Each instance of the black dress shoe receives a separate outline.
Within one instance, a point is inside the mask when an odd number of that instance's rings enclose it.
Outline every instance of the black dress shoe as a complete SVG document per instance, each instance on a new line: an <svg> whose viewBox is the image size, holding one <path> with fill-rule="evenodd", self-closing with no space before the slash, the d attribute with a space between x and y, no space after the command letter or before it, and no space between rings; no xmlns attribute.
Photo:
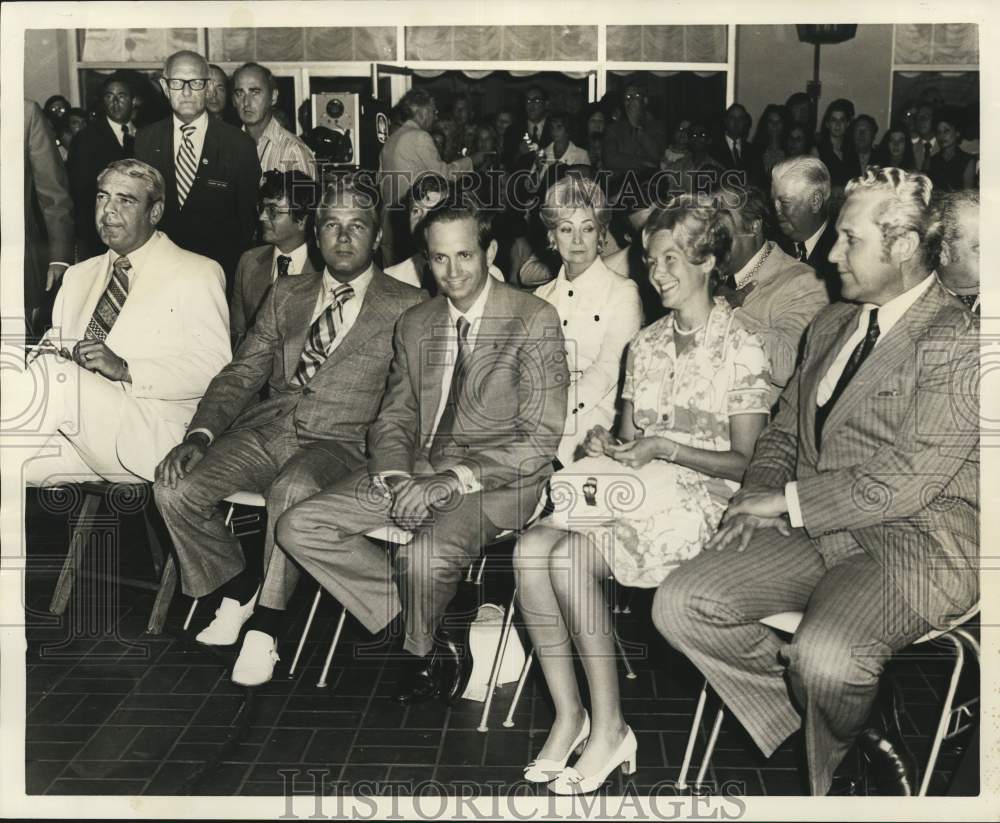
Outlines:
<svg viewBox="0 0 1000 823"><path fill-rule="evenodd" d="M467 686L472 672L473 664L468 644L468 626L459 632L453 630L447 631L439 629L436 636L437 655L439 662L439 678L441 694L450 705L463 694Z"/></svg>
<svg viewBox="0 0 1000 823"><path fill-rule="evenodd" d="M900 692L891 676L883 676L877 701L873 708L872 725L863 731L858 741L863 754L870 763L870 777L880 795L893 796L912 796L918 793L916 760L905 741L901 725L901 717L906 713Z"/></svg>
<svg viewBox="0 0 1000 823"><path fill-rule="evenodd" d="M404 663L399 683L393 697L398 703L409 705L421 702L435 697L441 692L437 672L437 665L434 654L430 654L424 657L412 657Z"/></svg>

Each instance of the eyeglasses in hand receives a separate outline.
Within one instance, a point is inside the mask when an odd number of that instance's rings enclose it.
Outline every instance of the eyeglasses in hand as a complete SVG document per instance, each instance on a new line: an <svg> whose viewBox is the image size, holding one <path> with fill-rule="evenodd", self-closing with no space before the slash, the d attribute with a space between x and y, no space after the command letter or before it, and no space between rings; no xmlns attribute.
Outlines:
<svg viewBox="0 0 1000 823"><path fill-rule="evenodd" d="M167 85L170 90L177 91L183 90L185 86L189 87L191 91L201 91L205 89L208 82L208 78L198 78L185 80L178 78L166 78Z"/></svg>

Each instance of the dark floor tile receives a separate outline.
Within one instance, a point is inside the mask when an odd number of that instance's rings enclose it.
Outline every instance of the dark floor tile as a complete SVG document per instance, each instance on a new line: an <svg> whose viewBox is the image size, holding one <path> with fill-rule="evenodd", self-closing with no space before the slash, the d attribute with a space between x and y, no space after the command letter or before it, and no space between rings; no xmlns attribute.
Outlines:
<svg viewBox="0 0 1000 823"><path fill-rule="evenodd" d="M361 727L382 728L422 728L439 729L443 728L443 720L446 712L435 707L432 712L440 722L434 724L434 717L427 718L427 706L406 707L388 698L374 698L361 721Z"/></svg>
<svg viewBox="0 0 1000 823"><path fill-rule="evenodd" d="M283 784L279 782L254 782L246 781L240 791L240 796L254 796L283 797L285 796ZM313 813L315 806L315 801L310 798L302 798L308 801L308 805L309 813Z"/></svg>
<svg viewBox="0 0 1000 823"><path fill-rule="evenodd" d="M439 745L442 735L442 730L412 729L381 729L363 728L358 730L354 745L367 746L371 745L413 747L435 747ZM446 747L451 738L446 737Z"/></svg>
<svg viewBox="0 0 1000 823"><path fill-rule="evenodd" d="M248 722L254 726L269 726L278 725L278 719L287 699L283 696L254 695L253 699L244 710L248 713Z"/></svg>
<svg viewBox="0 0 1000 823"><path fill-rule="evenodd" d="M170 694L188 670L186 666L177 666L157 665L150 668L134 689L134 693L153 694Z"/></svg>
<svg viewBox="0 0 1000 823"><path fill-rule="evenodd" d="M669 797L682 794L680 790L676 788L678 769L667 767L646 765L645 761L641 759L637 762L637 771L628 778L630 791L634 790L636 794L645 795L654 795L658 797ZM664 810L670 807L660 806Z"/></svg>
<svg viewBox="0 0 1000 823"><path fill-rule="evenodd" d="M149 779L155 774L159 767L158 763L149 761L109 760L105 761L91 760L75 760L69 764L61 777L65 779Z"/></svg>
<svg viewBox="0 0 1000 823"><path fill-rule="evenodd" d="M358 784L364 783L367 788L370 784L386 782L390 768L388 764L356 763L351 762L343 768L338 780L345 785L345 793L356 793ZM426 767L429 776L432 769Z"/></svg>
<svg viewBox="0 0 1000 823"><path fill-rule="evenodd" d="M131 692L136 683L136 679L110 676L102 679L88 678L82 678L67 676L54 687L54 692L84 694L93 694L98 693L123 695Z"/></svg>
<svg viewBox="0 0 1000 823"><path fill-rule="evenodd" d="M26 667L26 689L29 694L43 693L52 689L67 673L66 668L56 665L31 665Z"/></svg>
<svg viewBox="0 0 1000 823"><path fill-rule="evenodd" d="M25 794L41 794L45 792L53 781L57 778L67 765L65 761L31 761L25 763Z"/></svg>
<svg viewBox="0 0 1000 823"><path fill-rule="evenodd" d="M764 785L766 795L781 796L803 796L808 794L808 788L800 771L791 769L766 769L759 772Z"/></svg>
<svg viewBox="0 0 1000 823"><path fill-rule="evenodd" d="M89 742L78 752L77 759L98 760L110 760L120 758L140 730L132 726L119 726L107 725L100 728Z"/></svg>
<svg viewBox="0 0 1000 823"><path fill-rule="evenodd" d="M161 768L149 782L144 792L147 795L177 795L187 788L186 784L195 776L202 767L200 763L191 763L170 761L163 763Z"/></svg>
<svg viewBox="0 0 1000 823"><path fill-rule="evenodd" d="M760 796L766 794L760 773L756 769L740 768L714 768L716 784L713 794L727 796L738 795L747 796Z"/></svg>
<svg viewBox="0 0 1000 823"><path fill-rule="evenodd" d="M179 680L173 689L174 693L210 694L219 678L224 674L222 667L204 666L192 666Z"/></svg>
<svg viewBox="0 0 1000 823"><path fill-rule="evenodd" d="M162 726L156 727L143 728L131 742L129 746L122 755L123 759L161 761L165 759L182 731L181 727Z"/></svg>
<svg viewBox="0 0 1000 823"><path fill-rule="evenodd" d="M204 702L192 719L192 725L222 725L227 726L233 724L246 708L246 697L233 695L234 696L209 696Z"/></svg>
<svg viewBox="0 0 1000 823"><path fill-rule="evenodd" d="M302 760L314 733L312 728L275 728L267 741L262 747L259 760L263 762L281 762L296 763Z"/></svg>
<svg viewBox="0 0 1000 823"><path fill-rule="evenodd" d="M245 777L251 766L245 763L221 763L208 770L190 785L190 795L212 795L227 796L236 794L242 785Z"/></svg>
<svg viewBox="0 0 1000 823"><path fill-rule="evenodd" d="M77 742L81 744L87 741L97 731L97 726L56 724L52 725L27 725L25 737L27 742Z"/></svg>
<svg viewBox="0 0 1000 823"><path fill-rule="evenodd" d="M482 764L488 735L471 730L462 730L450 729L445 735L440 755L440 764L459 766L478 766Z"/></svg>
<svg viewBox="0 0 1000 823"><path fill-rule="evenodd" d="M147 694L133 692L125 697L122 701L119 708L133 710L157 710L186 711L190 714L199 708L206 699L200 695L188 694Z"/></svg>
<svg viewBox="0 0 1000 823"><path fill-rule="evenodd" d="M448 794L454 794L459 787L480 785L485 793L507 795L516 785L518 794L527 794L530 788L523 778L523 768L511 767L494 767L490 769L488 775L484 775L482 767L473 767L442 764L434 772L434 781L445 787L452 787Z"/></svg>
<svg viewBox="0 0 1000 823"><path fill-rule="evenodd" d="M45 724L62 722L85 697L82 693L69 694L59 693L50 693L41 698L27 715L25 724Z"/></svg>
<svg viewBox="0 0 1000 823"><path fill-rule="evenodd" d="M117 725L142 726L165 725L174 726L185 725L191 720L191 711L187 709L119 708L109 717L109 722Z"/></svg>
<svg viewBox="0 0 1000 823"><path fill-rule="evenodd" d="M134 795L142 793L147 781L143 780L114 779L102 780L71 779L67 780L60 779L53 782L45 794L52 795Z"/></svg>
<svg viewBox="0 0 1000 823"><path fill-rule="evenodd" d="M25 761L44 760L56 760L67 762L76 756L84 745L83 741L64 741L60 742L40 741L25 741Z"/></svg>
<svg viewBox="0 0 1000 823"><path fill-rule="evenodd" d="M277 721L282 726L315 728L320 729L355 729L359 721L359 714L354 712L328 711L287 711L282 711Z"/></svg>
<svg viewBox="0 0 1000 823"><path fill-rule="evenodd" d="M352 735L348 733L328 732L318 728L304 754L304 759L311 762L344 763L350 760L352 740Z"/></svg>
<svg viewBox="0 0 1000 823"><path fill-rule="evenodd" d="M396 764L433 765L436 761L438 752L437 747L413 747L401 748L389 746L355 746L350 753L350 765L357 765L382 764L387 766Z"/></svg>
<svg viewBox="0 0 1000 823"><path fill-rule="evenodd" d="M102 724L107 721L115 711L123 699L121 695L92 694L85 697L79 704L63 721L68 724Z"/></svg>

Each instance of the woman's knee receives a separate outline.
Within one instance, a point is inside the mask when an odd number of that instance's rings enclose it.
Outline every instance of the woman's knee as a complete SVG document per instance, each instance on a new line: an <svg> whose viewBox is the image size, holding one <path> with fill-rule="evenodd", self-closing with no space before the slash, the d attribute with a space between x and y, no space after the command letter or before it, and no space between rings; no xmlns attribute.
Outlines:
<svg viewBox="0 0 1000 823"><path fill-rule="evenodd" d="M513 566L515 577L519 585L537 575L548 575L550 557L554 549L559 542L562 534L556 530L541 526L535 526L520 536L515 546L513 557Z"/></svg>

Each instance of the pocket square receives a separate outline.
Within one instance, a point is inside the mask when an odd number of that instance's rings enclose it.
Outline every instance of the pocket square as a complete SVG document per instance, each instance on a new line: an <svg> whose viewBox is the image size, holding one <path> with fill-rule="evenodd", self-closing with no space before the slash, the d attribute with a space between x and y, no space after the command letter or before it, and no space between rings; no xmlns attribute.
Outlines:
<svg viewBox="0 0 1000 823"><path fill-rule="evenodd" d="M879 397L896 397L900 396L901 392L896 389L891 389L889 390L883 390L878 392L876 396Z"/></svg>

